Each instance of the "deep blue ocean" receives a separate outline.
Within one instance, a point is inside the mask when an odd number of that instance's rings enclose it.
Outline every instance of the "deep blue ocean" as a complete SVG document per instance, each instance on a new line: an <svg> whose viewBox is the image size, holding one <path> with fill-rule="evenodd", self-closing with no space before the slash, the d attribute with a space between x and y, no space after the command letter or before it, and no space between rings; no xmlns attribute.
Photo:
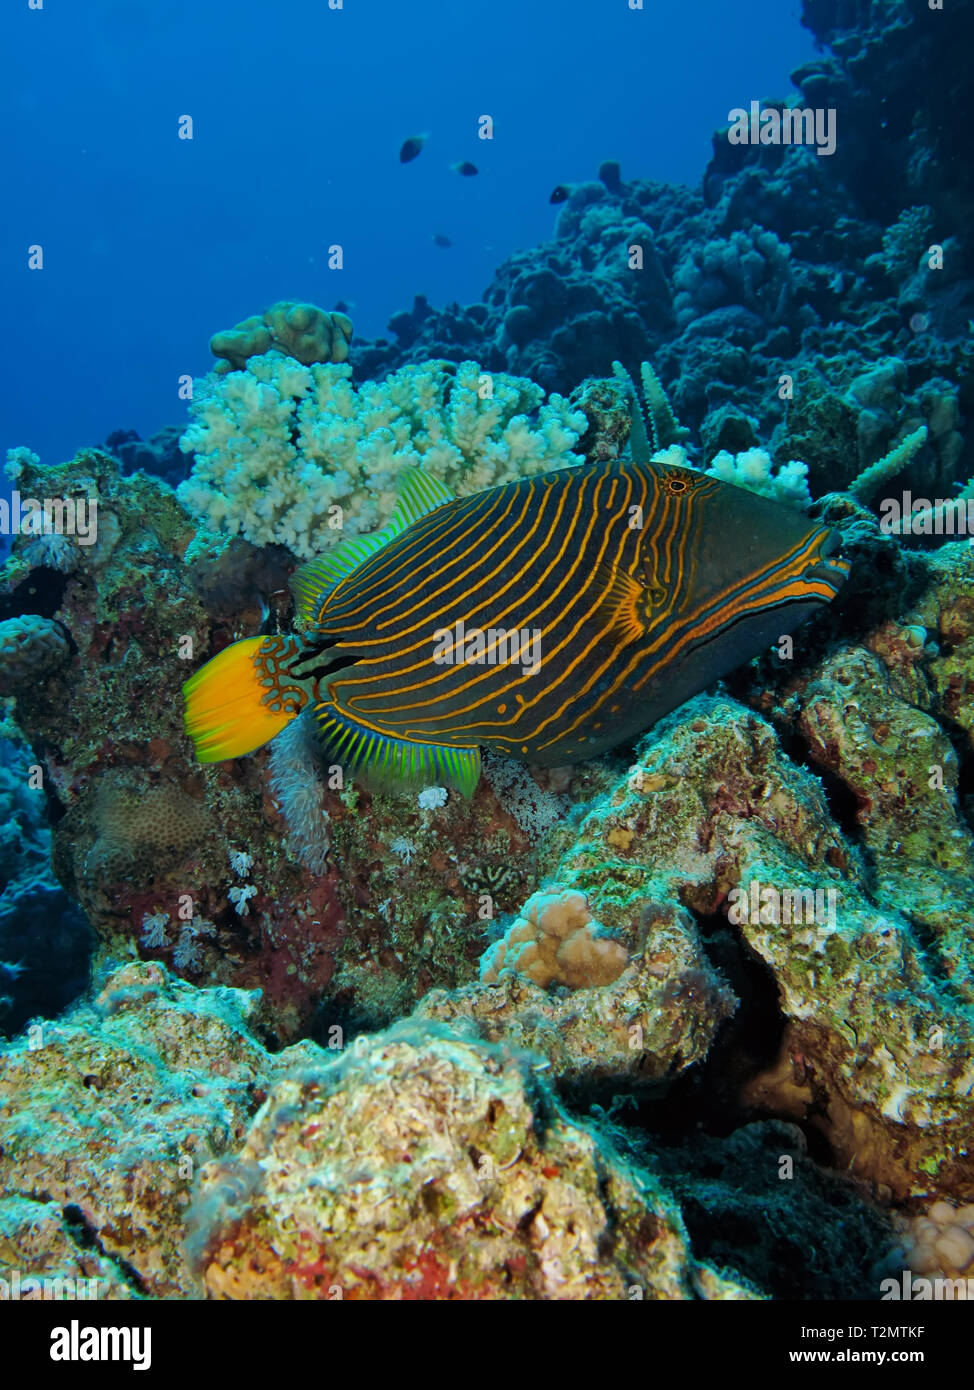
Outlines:
<svg viewBox="0 0 974 1390"><path fill-rule="evenodd" d="M624 176L698 185L710 153L710 136L734 107L788 96L788 73L814 53L814 38L800 24L798 0L702 0L630 10L624 0L494 0L484 8L433 0L349 0L337 11L321 0L166 0L46 0L42 11L8 0L1 15L4 216L0 228L0 271L6 323L0 449L28 445L46 463L59 462L122 427L147 435L184 419L176 378L209 368L209 335L280 298L349 305L357 336L374 337L421 293L435 306L476 301L504 258L551 235L558 209L547 201L554 186L594 178L603 159L619 159ZM404 166L397 156L405 138L425 132L430 138L420 158ZM344 269L328 271L327 246L343 246ZM460 178L450 167L463 159L477 164L478 177ZM478 140L478 117L493 116L494 140ZM43 270L28 270L29 246L43 245ZM178 138L183 115L193 117L193 140Z"/></svg>

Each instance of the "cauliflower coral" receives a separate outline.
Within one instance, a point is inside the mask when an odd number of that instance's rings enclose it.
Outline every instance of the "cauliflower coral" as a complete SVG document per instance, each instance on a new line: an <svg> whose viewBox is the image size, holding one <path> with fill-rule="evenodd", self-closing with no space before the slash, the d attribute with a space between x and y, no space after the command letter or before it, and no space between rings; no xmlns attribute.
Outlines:
<svg viewBox="0 0 974 1390"><path fill-rule="evenodd" d="M388 520L396 504L398 476L405 467L418 464L460 496L582 460L571 449L587 426L586 418L556 394L545 403L543 390L527 379L485 372L473 361L454 368L441 361L405 366L380 382L368 381L355 388L348 364L302 364L276 351L249 359L244 370L210 375L195 384L191 424L179 442L183 451L196 456L192 472L178 490L180 501L212 531L242 536L256 544L283 543L301 558L310 558L346 537L374 530Z"/></svg>

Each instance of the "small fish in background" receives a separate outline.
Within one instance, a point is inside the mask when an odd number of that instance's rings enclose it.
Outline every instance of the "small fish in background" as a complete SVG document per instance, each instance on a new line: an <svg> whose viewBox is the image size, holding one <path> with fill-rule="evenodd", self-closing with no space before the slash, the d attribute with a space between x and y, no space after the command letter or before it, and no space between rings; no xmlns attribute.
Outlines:
<svg viewBox="0 0 974 1390"><path fill-rule="evenodd" d="M408 137L402 144L399 154L399 161L404 164L415 160L421 152L428 138L428 133Z"/></svg>
<svg viewBox="0 0 974 1390"><path fill-rule="evenodd" d="M453 171L464 177L471 177L477 175L479 172L478 168L472 163L468 161L461 161L450 166Z"/></svg>
<svg viewBox="0 0 974 1390"><path fill-rule="evenodd" d="M446 248L450 248L453 244L449 237L441 233L433 234L432 241L437 247Z"/></svg>
<svg viewBox="0 0 974 1390"><path fill-rule="evenodd" d="M354 301L347 301L340 299L333 307L333 311L348 314L354 311L356 306Z"/></svg>
<svg viewBox="0 0 974 1390"><path fill-rule="evenodd" d="M571 185L557 185L551 194L549 200L550 204L557 204L565 202L571 195L573 189Z"/></svg>

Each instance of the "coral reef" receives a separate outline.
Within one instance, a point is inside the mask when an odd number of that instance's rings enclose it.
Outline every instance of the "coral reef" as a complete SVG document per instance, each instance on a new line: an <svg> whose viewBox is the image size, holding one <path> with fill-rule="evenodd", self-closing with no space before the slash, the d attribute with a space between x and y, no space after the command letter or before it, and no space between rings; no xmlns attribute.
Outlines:
<svg viewBox="0 0 974 1390"><path fill-rule="evenodd" d="M329 1063L275 1086L235 1160L212 1163L203 1171L190 1223L209 1295L224 1298L511 1299L617 1299L633 1296L676 1300L692 1296L694 1269L675 1208L668 1206L648 1176L629 1170L603 1141L567 1117L527 1063L504 1051L453 1037L444 1030L400 1024Z"/></svg>
<svg viewBox="0 0 974 1390"><path fill-rule="evenodd" d="M394 339L354 345L345 315L285 301L212 340L220 365L195 387L189 426L140 440L127 431L55 468L12 449L6 471L22 494L98 502L95 543L48 531L17 535L0 573L0 1032L0 1273L104 1283L103 1298L877 1298L882 1277L966 1279L974 1275L974 960L974 549L876 519L891 484L922 496L931 524L972 493L973 184L965 149L971 16L898 0L884 6L805 0L804 19L828 51L793 75L804 102L841 108L850 134L827 161L808 148L732 145L721 130L700 190L626 178L613 160L569 191L550 241L510 257L476 304L435 309L423 297L389 323ZM268 751L204 768L194 762L174 695L188 671L238 638L292 630L288 580L298 562L389 517L402 468L418 464L459 492L629 450L710 473L806 509L838 529L853 570L839 600L813 622L616 753L569 768L536 769L491 756L470 802L437 787L375 795L321 765L307 721L297 720ZM941 78L917 91L917 64Z"/></svg>
<svg viewBox="0 0 974 1390"><path fill-rule="evenodd" d="M637 765L588 811L577 836L551 867L557 881L587 895L588 909L629 948L631 963L616 981L591 990L549 993L497 973L498 946L486 957L483 983L428 996L419 1012L444 1020L471 1018L486 1038L506 1038L543 1052L565 1080L657 1077L709 1051L715 1026L734 1009L713 960L708 924L727 913L740 948L770 971L779 996L778 1051L742 1088L747 1105L806 1121L822 1132L841 1164L900 1198L938 1191L970 1196L974 1178L965 1138L970 1129L973 1025L969 943L974 841L958 801L950 703L959 679L925 674L944 660L934 644L946 625L960 649L959 670L969 670L970 603L960 599L974 568L970 547L947 546L927 572L923 597L894 635L885 624L866 637L866 647L841 646L822 662L809 662L777 692L757 684L749 697L801 740L811 764L847 790L858 811L850 825L836 823L821 784L785 756L771 724L743 707L702 696L649 733L637 749ZM909 637L925 621L932 641L918 646ZM771 911L761 895L767 887L786 903ZM523 924L508 933L508 943L527 936Z"/></svg>
<svg viewBox="0 0 974 1390"><path fill-rule="evenodd" d="M99 1297L196 1295L199 1289L183 1249L186 1203L200 1166L237 1148L268 1084L285 1068L307 1066L313 1054L306 1044L271 1058L247 1029L257 1000L251 995L224 989L196 990L170 978L160 964L142 963L122 966L101 983L95 998L55 1023L45 1022L3 1048L0 1061L0 1187L24 1201L24 1208L9 1213L3 1239L3 1264L54 1277L99 1277L109 1282ZM31 1224L53 1203L49 1236L41 1241Z"/></svg>
<svg viewBox="0 0 974 1390"><path fill-rule="evenodd" d="M271 1056L252 1035L255 997L225 988L199 990L173 979L156 963L124 965L103 980L93 1001L0 1050L0 1179L8 1195L0 1204L1 1267L59 1280L97 1279L99 1299L143 1297L441 1299L750 1297L751 1286L692 1256L677 1208L648 1171L628 1165L598 1130L570 1119L527 1058L409 1021L335 1053L306 1042Z"/></svg>
<svg viewBox="0 0 974 1390"><path fill-rule="evenodd" d="M43 681L17 688L18 723L29 741L44 752L37 759L54 826L52 852L55 875L90 918L105 948L126 954L142 935L144 917L167 913L171 931L159 937L158 955L186 973L266 991L282 1034L306 1024L334 964L330 951L339 937L341 913L335 901L334 875L314 875L288 859L279 812L255 790L253 766L202 775L190 762L179 707L171 695L196 655L259 626L288 572L272 550L259 556L242 541L183 562L194 527L166 485L144 474L120 478L115 460L91 450L69 465L23 474L23 483L42 495L86 489L99 501L99 538L69 575L32 567L24 557L29 538L19 536L3 573L4 601L22 623L53 623L70 636L71 656ZM240 882L228 858L229 848L247 846L254 862L248 916L242 920L228 894Z"/></svg>
<svg viewBox="0 0 974 1390"><path fill-rule="evenodd" d="M87 986L93 939L88 922L50 872L50 840L41 765L35 762L18 729L8 723L0 732L0 1034L14 1035L35 1015L54 1016L62 1010Z"/></svg>
<svg viewBox="0 0 974 1390"><path fill-rule="evenodd" d="M228 551L183 559L191 525L174 500L148 478L119 479L103 456L87 454L61 472L65 487L94 473L105 514L117 517L109 558L52 578L46 601L74 644L71 665L18 697L18 720L44 752L45 781L59 805L53 863L110 950L136 948L194 979L264 989L260 1018L277 1038L386 1026L418 1006L418 1017L464 1022L491 1042L513 1042L547 1056L554 1080L566 1087L669 1085L713 1052L741 994L708 936L732 889L754 882L839 895L835 923L740 923L735 939L775 977L782 999L776 1050L750 1078L747 1105L810 1120L857 1172L898 1195L964 1192L965 1058L971 985L965 952L972 838L960 806L956 729L970 726L970 548L907 553L860 510L837 510L862 577L847 601L861 635L840 640L841 611L805 639L798 662L763 662L735 687L859 806L855 819L837 819L819 784L786 755L765 717L729 701L699 701L648 735L629 770L612 758L541 779L520 768L517 785L489 770L471 804L453 798L437 808L323 783L308 744L209 769L194 769L169 696L147 673L178 664L173 633L185 632L201 654L229 635L222 584L203 582L228 563ZM607 941L578 921L579 976L557 959L565 944L529 918L506 917L546 880L585 898ZM230 543L256 591L231 630L258 623L285 571L255 568L250 547ZM889 980L909 981L910 1009L889 1002ZM611 976L585 973L600 953L617 953ZM22 537L8 565L10 580L23 584ZM931 1052L929 1038L946 1025L946 999L956 1008L950 1031ZM916 1075L897 1059L928 1058ZM930 766L942 768L942 785L929 790ZM289 811L290 835L273 797ZM832 622L834 651L822 647ZM802 1082L791 1079L800 1053Z"/></svg>
<svg viewBox="0 0 974 1390"><path fill-rule="evenodd" d="M428 357L456 360L475 349L486 369L527 375L549 391L568 393L587 377L605 378L617 358L634 374L639 363L651 360L682 421L714 452L740 453L762 444L774 458L803 460L813 496L840 488L924 424L930 443L912 459L905 483L928 496L935 479L943 496L974 472L974 444L965 423L974 405L971 385L969 323L974 315L974 263L969 236L974 198L961 138L972 97L958 55L974 38L971 16L960 6L948 16L907 0L881 7L845 6L834 0L806 0L804 21L831 51L797 70L792 77L809 107L841 107L844 133L835 154L825 160L807 146L731 145L724 128L713 135L713 157L699 190L624 177L616 166L608 180L576 183L560 210L553 239L515 255L498 269L480 304L434 309L423 299L388 324L394 339L356 345L356 372L370 378ZM943 76L912 103L906 94L919 61ZM902 94L901 117L891 122L890 109Z"/></svg>
<svg viewBox="0 0 974 1390"><path fill-rule="evenodd" d="M186 478L189 470L189 461L178 446L183 430L180 426L166 426L144 441L135 430L116 430L107 437L104 448L118 459L122 467L121 471L126 474L142 471L164 478L173 486Z"/></svg>

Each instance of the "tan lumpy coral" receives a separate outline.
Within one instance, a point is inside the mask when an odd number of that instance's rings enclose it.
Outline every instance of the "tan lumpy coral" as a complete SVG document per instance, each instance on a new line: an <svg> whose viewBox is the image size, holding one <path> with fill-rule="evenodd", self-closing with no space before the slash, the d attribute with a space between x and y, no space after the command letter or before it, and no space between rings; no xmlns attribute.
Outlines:
<svg viewBox="0 0 974 1390"><path fill-rule="evenodd" d="M495 983L505 975L520 974L543 987L558 983L574 989L609 984L620 976L628 961L628 953L621 943L605 935L602 926L593 919L583 892L534 893L506 935L488 951L482 964L481 977L483 983Z"/></svg>
<svg viewBox="0 0 974 1390"><path fill-rule="evenodd" d="M211 338L210 349L215 357L225 359L215 368L219 372L242 369L249 358L277 349L306 366L321 362L344 362L348 355L348 346L353 330L351 320L341 312L328 312L312 304L278 301L262 314L249 317L229 330L219 332Z"/></svg>
<svg viewBox="0 0 974 1390"><path fill-rule="evenodd" d="M974 1202L959 1207L945 1200L937 1200L908 1223L904 1237L904 1255L909 1269L916 1276L940 1275L952 1279L963 1277L974 1278Z"/></svg>

